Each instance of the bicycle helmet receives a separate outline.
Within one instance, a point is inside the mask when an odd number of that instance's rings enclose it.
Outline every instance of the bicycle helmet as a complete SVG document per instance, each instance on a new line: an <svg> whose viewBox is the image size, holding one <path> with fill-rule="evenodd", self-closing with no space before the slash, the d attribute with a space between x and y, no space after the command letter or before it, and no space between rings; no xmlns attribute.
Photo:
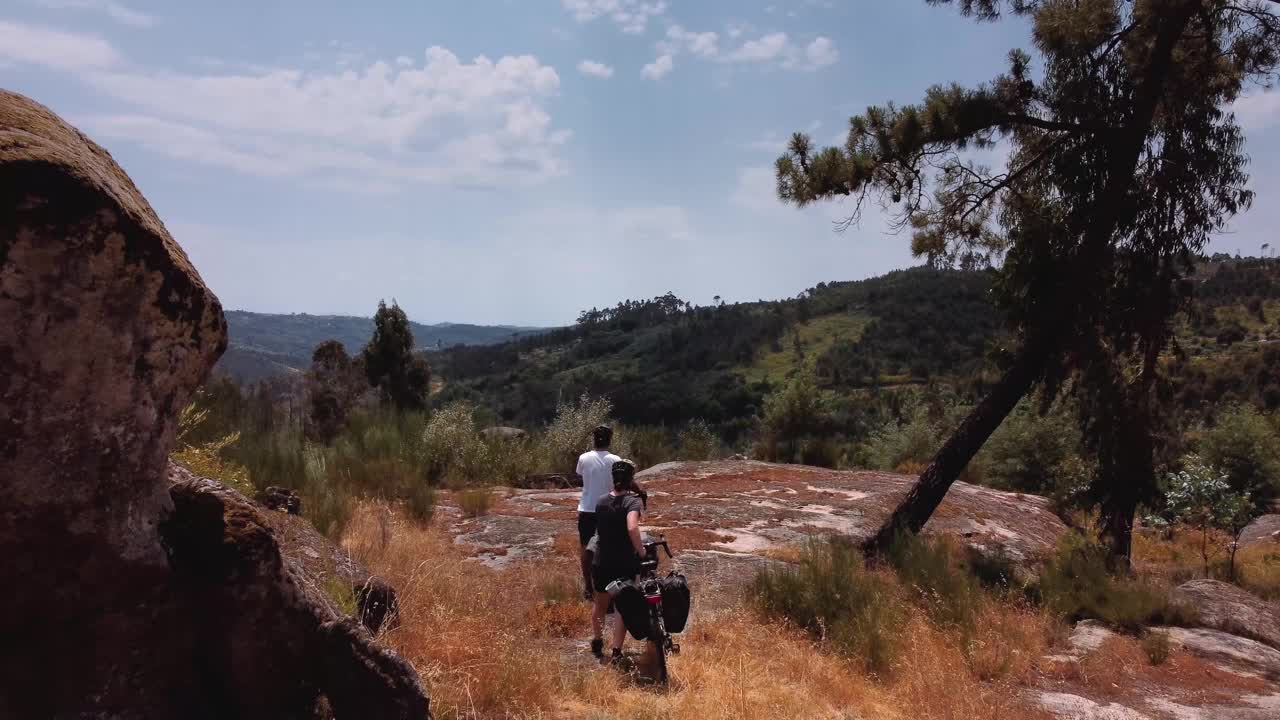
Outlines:
<svg viewBox="0 0 1280 720"><path fill-rule="evenodd" d="M614 487L619 489L624 488L628 488L634 485L634 476L636 471L636 467L632 461L625 459L614 462L611 469Z"/></svg>

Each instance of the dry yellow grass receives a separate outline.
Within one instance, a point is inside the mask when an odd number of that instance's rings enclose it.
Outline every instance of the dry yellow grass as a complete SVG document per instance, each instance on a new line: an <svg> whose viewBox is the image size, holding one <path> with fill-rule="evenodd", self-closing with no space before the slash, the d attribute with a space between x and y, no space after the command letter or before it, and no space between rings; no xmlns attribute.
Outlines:
<svg viewBox="0 0 1280 720"><path fill-rule="evenodd" d="M1036 662L1058 630L1045 614L992 599L981 609L978 630L968 639L936 629L916 610L902 632L902 653L886 678L869 678L857 663L827 652L799 632L743 609L698 616L680 641L685 651L670 661L674 685L667 691L636 685L623 674L594 665L581 647L588 633L588 606L577 599L576 556L560 551L554 560L516 565L502 572L468 560L438 519L435 527L421 527L375 504L362 505L345 534L344 545L394 585L399 593L403 622L381 638L416 667L430 691L434 713L441 718L664 718L672 720L713 720L719 718L917 718L943 720L966 718L1035 718L1040 716L1018 700L1020 686L1031 679Z"/></svg>

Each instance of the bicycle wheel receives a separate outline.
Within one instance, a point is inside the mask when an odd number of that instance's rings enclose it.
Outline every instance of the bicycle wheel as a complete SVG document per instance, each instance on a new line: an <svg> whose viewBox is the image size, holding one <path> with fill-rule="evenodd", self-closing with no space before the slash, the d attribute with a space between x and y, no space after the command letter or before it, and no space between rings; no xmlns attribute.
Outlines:
<svg viewBox="0 0 1280 720"><path fill-rule="evenodd" d="M668 637L661 614L660 609L654 608L651 612L651 629L650 642L654 649L654 682L665 687L668 683L667 652L667 643Z"/></svg>

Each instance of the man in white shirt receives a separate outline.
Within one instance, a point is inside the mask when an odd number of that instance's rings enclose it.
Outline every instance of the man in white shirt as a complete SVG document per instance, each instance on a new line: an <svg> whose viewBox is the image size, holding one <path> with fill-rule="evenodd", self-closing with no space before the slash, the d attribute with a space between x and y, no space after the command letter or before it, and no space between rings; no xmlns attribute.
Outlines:
<svg viewBox="0 0 1280 720"><path fill-rule="evenodd" d="M593 594L591 575L591 556L586 547L596 532L595 510L598 502L612 491L612 466L622 458L608 451L614 434L610 426L602 425L592 430L594 450L583 453L578 459L576 471L583 481L582 492L578 508L578 529L581 551L581 567L584 580L584 597L589 600Z"/></svg>

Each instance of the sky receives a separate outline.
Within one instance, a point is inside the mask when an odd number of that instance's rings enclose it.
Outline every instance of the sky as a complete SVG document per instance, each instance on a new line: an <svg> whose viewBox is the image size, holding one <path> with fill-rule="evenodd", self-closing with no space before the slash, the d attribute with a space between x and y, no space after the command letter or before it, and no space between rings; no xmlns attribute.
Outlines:
<svg viewBox="0 0 1280 720"><path fill-rule="evenodd" d="M374 4L327 0L0 0L0 85L42 102L108 149L134 180L226 308L267 312L370 315L380 298L395 299L415 321L537 325L569 324L581 310L670 292L697 304L790 297L823 281L861 279L913 264L906 234L895 234L876 207L854 228L838 233L832 223L850 214L847 203L797 209L777 202L771 166L791 132L804 131L820 143L842 143L849 118L872 104L913 102L936 83L977 84L1002 72L1008 50L1029 45L1020 20L980 25L920 0L386 0ZM1216 251L1255 253L1280 221L1280 166L1267 158L1280 156L1280 93L1251 89L1235 110L1247 132L1257 203L1211 246Z"/></svg>

